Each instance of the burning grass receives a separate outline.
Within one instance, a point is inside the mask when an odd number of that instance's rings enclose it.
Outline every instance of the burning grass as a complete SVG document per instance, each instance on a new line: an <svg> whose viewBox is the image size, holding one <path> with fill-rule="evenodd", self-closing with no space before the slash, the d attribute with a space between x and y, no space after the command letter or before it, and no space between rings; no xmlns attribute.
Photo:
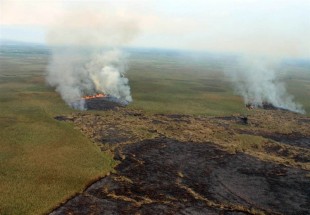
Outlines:
<svg viewBox="0 0 310 215"><path fill-rule="evenodd" d="M88 97L84 100L85 102L85 108L88 110L112 110L123 107L127 106L128 103L117 98L109 95L99 94L92 96L86 96Z"/></svg>
<svg viewBox="0 0 310 215"><path fill-rule="evenodd" d="M128 74L134 101L125 110L143 109L147 114L136 111L119 112L109 111L104 112L93 110L86 113L92 113L94 121L81 128L84 133L88 132L96 122L109 127L101 135L89 136L95 141L112 142L111 146L128 141L158 138L162 134L168 137L178 136L177 143L184 141L211 141L225 148L227 152L234 153L242 151L259 159L292 166L299 167L307 163L307 157L297 157L304 152L296 147L291 148L288 157L285 150L290 143L281 140L295 141L299 136L290 136L293 131L298 131L301 135L306 132L309 119L300 117L298 122L293 120L293 115L288 115L288 121L281 114L274 117L263 111L254 117L249 116L249 125L235 122L236 116L231 121L214 118L214 122L221 124L213 130L207 124L195 123L188 117L182 114L193 114L196 122L200 122L198 115L226 116L237 113L249 114L243 104L242 99L234 95L228 81L224 79L219 69L210 68L208 64L198 65L185 61L180 62L166 58L158 58L156 53L150 60L145 57L134 58L130 63L130 70ZM0 114L1 128L0 133L1 139L0 146L0 214L42 214L78 192L95 179L110 171L115 163L109 152L115 148L106 145L98 145L107 153L103 154L99 149L69 123L55 120L54 117L60 115L66 116L77 112L66 106L54 90L45 86L43 75L47 60L47 54L27 54L31 58L14 56L8 57L0 56ZM309 89L310 85L309 74L301 71L293 76L288 82L289 91L296 96L297 101L304 104L306 110L309 116L310 110ZM283 133L282 139L271 138L270 134L276 134ZM164 113L175 114L171 118L154 114ZM229 144L233 133L241 133L234 136L235 143ZM178 175L182 178L186 178L186 171L181 171ZM120 152L117 156L121 159L127 156ZM267 138L269 142L260 148L259 143L264 143ZM108 117L110 121L100 120L100 117ZM244 141L243 147L239 146L240 141ZM129 134L126 129L133 127ZM252 139L252 143L248 144L247 139ZM126 117L122 118L122 113L126 113ZM271 133L262 133L265 129ZM253 138L253 136L262 136L262 138ZM228 170L235 169L231 165ZM185 129L189 124L191 129ZM279 141L284 143L279 147ZM119 121L119 125L114 124Z"/></svg>
<svg viewBox="0 0 310 215"><path fill-rule="evenodd" d="M34 64L28 70L24 70L25 67L20 68L12 63L9 67L12 71L9 72L11 80L3 80L2 76L9 73L1 66L7 63L1 60L0 77L1 81L0 88L0 135L1 139L0 144L0 214L42 214L74 194L83 190L90 181L102 176L111 170L114 163L110 154L102 152L78 131L66 123L55 121L52 116L56 114L72 113L72 109L68 108L54 91L55 90L46 87L41 76L45 65L37 66L36 61L27 61L20 64ZM23 68L23 75L18 74Z"/></svg>
<svg viewBox="0 0 310 215"><path fill-rule="evenodd" d="M99 98L103 98L107 97L107 95L100 93L93 95L87 95L82 98L87 100L91 99Z"/></svg>
<svg viewBox="0 0 310 215"><path fill-rule="evenodd" d="M221 68L224 66L219 62L214 63L207 60L204 62L197 62L193 64L190 59L174 59L172 55L168 60L152 53L148 57L133 56L128 74L134 102L130 106L145 110L150 113L172 113L220 116L230 114L241 113L246 114L247 110L244 105L242 99L234 94L230 81L224 74ZM294 95L296 102L301 103L306 111L306 115L310 116L310 80L309 69L296 67L287 69L287 73L281 77L283 81L288 87L288 93Z"/></svg>

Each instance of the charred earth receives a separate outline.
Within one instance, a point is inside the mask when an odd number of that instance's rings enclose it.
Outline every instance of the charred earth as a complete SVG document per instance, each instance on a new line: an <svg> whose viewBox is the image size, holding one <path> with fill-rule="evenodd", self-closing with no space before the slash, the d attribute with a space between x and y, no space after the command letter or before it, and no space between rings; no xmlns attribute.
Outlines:
<svg viewBox="0 0 310 215"><path fill-rule="evenodd" d="M113 110L117 108L124 107L127 105L127 102L116 98L116 97L111 96L107 95L108 96L98 97L94 97L86 99L85 100L85 105L87 110Z"/></svg>
<svg viewBox="0 0 310 215"><path fill-rule="evenodd" d="M108 111L92 113L78 113L67 116L59 116L55 119L71 123L100 147L102 151L113 151L115 159L119 162L114 172L91 185L83 192L73 197L50 213L54 215L59 214L240 214L310 214L310 119L302 115L280 110L263 110L259 109L251 110L245 121L243 116L208 117L171 114L147 114L141 111L117 108Z"/></svg>

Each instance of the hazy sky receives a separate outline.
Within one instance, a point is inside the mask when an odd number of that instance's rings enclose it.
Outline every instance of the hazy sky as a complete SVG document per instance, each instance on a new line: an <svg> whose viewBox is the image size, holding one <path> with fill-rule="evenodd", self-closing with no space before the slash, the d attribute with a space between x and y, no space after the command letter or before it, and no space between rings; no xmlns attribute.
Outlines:
<svg viewBox="0 0 310 215"><path fill-rule="evenodd" d="M50 31L59 24L70 27L74 26L86 31L90 25L95 28L99 18L106 20L99 25L112 23L116 19L130 20L132 24L136 26L137 32L126 46L186 49L226 52L243 52L287 56L310 57L310 0L184 0L112 0L108 1L76 0L0 0L0 38L5 39L45 43ZM66 14L79 11L76 16L70 19L62 19Z"/></svg>

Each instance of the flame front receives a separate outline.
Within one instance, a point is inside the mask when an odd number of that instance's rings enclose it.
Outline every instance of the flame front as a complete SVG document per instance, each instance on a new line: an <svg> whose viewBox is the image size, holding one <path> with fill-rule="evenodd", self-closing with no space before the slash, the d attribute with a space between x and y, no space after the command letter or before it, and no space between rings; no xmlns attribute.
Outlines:
<svg viewBox="0 0 310 215"><path fill-rule="evenodd" d="M106 95L101 93L94 95L84 96L83 99L91 99L98 98L102 98L106 97Z"/></svg>

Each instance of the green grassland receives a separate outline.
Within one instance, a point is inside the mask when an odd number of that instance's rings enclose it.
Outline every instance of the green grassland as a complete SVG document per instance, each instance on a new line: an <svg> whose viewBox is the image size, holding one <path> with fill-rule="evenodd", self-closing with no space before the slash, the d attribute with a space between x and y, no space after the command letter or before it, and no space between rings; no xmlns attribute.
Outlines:
<svg viewBox="0 0 310 215"><path fill-rule="evenodd" d="M230 64L225 62L225 58L219 58L213 59L208 56L195 58L190 55L181 55L173 52L163 53L147 53L132 55L129 63L130 67L127 77L129 77L134 102L131 105L131 107L140 108L148 112L155 113L174 113L204 115L223 115L239 113L244 114L248 111L244 107L243 99L235 94L231 81L225 75L223 71ZM289 94L294 95L295 101L302 104L309 117L310 114L310 67L302 67L292 66L285 69L281 78L286 85Z"/></svg>
<svg viewBox="0 0 310 215"><path fill-rule="evenodd" d="M294 95L295 100L302 105L306 112L306 116L310 116L310 68L290 68L287 73L292 75L287 75L285 78L285 82L289 93L293 95Z"/></svg>
<svg viewBox="0 0 310 215"><path fill-rule="evenodd" d="M104 154L91 142L70 124L54 120L54 116L61 114L72 113L71 109L66 106L53 89L46 87L43 74L46 63L46 59L27 58L26 57L1 57L0 82L0 180L0 214L43 214L77 192L81 191L93 180L104 175L111 170L114 163L110 154Z"/></svg>
<svg viewBox="0 0 310 215"><path fill-rule="evenodd" d="M115 164L111 154L104 154L88 139L75 129L72 124L55 120L54 116L67 114L75 112L65 104L54 90L46 85L44 79L44 72L48 58L48 52L37 48L20 51L13 49L0 55L0 176L0 214L40 214L48 211L75 193L80 191L93 180L104 175L111 170ZM128 76L134 101L128 108L138 108L150 113L173 113L207 115L227 115L246 112L242 99L234 94L230 82L224 76L217 62L200 60L195 58L187 59L182 56L155 52L139 54L135 53L130 56ZM298 102L302 103L309 114L310 110L310 80L309 69L300 69L294 75L286 79L289 92L295 95Z"/></svg>

